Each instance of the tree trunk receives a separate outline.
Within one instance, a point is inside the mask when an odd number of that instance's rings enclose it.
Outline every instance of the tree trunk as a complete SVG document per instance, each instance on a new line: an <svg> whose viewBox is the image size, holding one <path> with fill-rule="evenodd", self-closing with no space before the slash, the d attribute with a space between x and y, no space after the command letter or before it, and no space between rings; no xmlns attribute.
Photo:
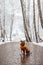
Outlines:
<svg viewBox="0 0 43 65"><path fill-rule="evenodd" d="M36 30L36 26L35 15L35 0L33 0L33 16L34 28L35 32L36 42L38 42L37 34Z"/></svg>
<svg viewBox="0 0 43 65"><path fill-rule="evenodd" d="M4 43L5 39L5 0L4 2L4 14L3 25L4 29L3 27L3 40L2 40Z"/></svg>
<svg viewBox="0 0 43 65"><path fill-rule="evenodd" d="M41 5L40 0L37 0L38 4L39 15L41 23L42 29L43 27L43 21L42 16Z"/></svg>
<svg viewBox="0 0 43 65"><path fill-rule="evenodd" d="M29 35L26 24L26 10L25 5L23 1L24 0L20 0L21 4L22 12L23 16L24 26L25 31L23 32L25 32L26 40L30 41L31 43L31 37L30 39Z"/></svg>
<svg viewBox="0 0 43 65"><path fill-rule="evenodd" d="M14 13L11 17L11 21L10 32L10 42L12 39L12 33L13 23Z"/></svg>

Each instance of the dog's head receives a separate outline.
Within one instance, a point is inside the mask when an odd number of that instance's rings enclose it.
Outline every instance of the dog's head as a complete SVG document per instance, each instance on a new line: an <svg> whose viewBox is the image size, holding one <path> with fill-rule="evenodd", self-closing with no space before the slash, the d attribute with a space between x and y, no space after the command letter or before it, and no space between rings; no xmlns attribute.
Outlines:
<svg viewBox="0 0 43 65"><path fill-rule="evenodd" d="M20 43L21 41L20 45L23 46L25 45L25 40L21 40Z"/></svg>

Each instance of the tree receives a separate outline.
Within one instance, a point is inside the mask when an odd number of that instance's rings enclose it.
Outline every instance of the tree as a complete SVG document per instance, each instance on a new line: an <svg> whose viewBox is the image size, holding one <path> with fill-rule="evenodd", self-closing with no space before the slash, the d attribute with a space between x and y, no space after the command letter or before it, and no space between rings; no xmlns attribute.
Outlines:
<svg viewBox="0 0 43 65"><path fill-rule="evenodd" d="M11 40L12 37L12 32L13 24L14 12L11 16L11 20L10 31L10 42L12 39Z"/></svg>
<svg viewBox="0 0 43 65"><path fill-rule="evenodd" d="M38 42L37 31L36 30L36 26L35 15L35 0L33 0L33 18L34 28L35 32L36 42Z"/></svg>
<svg viewBox="0 0 43 65"><path fill-rule="evenodd" d="M41 5L40 0L37 0L38 4L39 15L41 23L42 29L43 27L43 23L42 14Z"/></svg>
<svg viewBox="0 0 43 65"><path fill-rule="evenodd" d="M24 28L25 31L23 32L25 32L26 40L31 42L31 38L30 38L28 30L26 24L26 9L25 5L26 7L24 0L20 0L21 4L22 12L23 16Z"/></svg>

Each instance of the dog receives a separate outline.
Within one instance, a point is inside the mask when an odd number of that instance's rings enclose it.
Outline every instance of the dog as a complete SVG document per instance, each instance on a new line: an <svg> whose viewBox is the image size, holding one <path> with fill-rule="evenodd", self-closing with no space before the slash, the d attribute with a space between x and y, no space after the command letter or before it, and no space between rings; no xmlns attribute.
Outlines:
<svg viewBox="0 0 43 65"><path fill-rule="evenodd" d="M21 41L20 45L21 53L23 50L23 55L26 55L24 54L29 55L30 53L30 48L28 47L27 46L25 43L26 42L21 40L20 43Z"/></svg>

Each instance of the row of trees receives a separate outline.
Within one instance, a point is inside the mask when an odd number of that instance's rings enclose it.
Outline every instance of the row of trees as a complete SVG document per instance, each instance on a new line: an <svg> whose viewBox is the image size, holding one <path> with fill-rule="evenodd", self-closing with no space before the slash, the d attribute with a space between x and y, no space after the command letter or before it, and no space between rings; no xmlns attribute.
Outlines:
<svg viewBox="0 0 43 65"><path fill-rule="evenodd" d="M29 29L30 29L30 26L28 24L29 24L30 21L29 21L29 15L28 18L26 18L26 1L25 0L20 0L21 3L22 13L23 14L24 28L25 29L25 36L27 41L30 41L31 42L33 40L31 39L29 32L31 33ZM35 0L33 0L33 24L34 24L35 39L36 39L36 42L39 42L42 39L40 38L39 33L37 33L37 29L36 29L36 19L35 19ZM41 25L43 29L42 11L41 11L41 3L40 3L40 0L37 1L38 4L39 17L40 17ZM29 12L29 8L27 13ZM27 25L28 25L28 28L27 28ZM27 1L29 3L29 1ZM38 40L38 38L40 39ZM28 24L27 24L28 21ZM28 6L28 7L30 7ZM27 19L28 19L28 20ZM39 22L39 21L38 22ZM29 30L29 31L28 30Z"/></svg>
<svg viewBox="0 0 43 65"><path fill-rule="evenodd" d="M6 36L7 40L8 42L8 38L5 27L6 22L5 21L5 15L6 17L5 12L6 14L5 9L5 0L0 2L2 3L1 4L2 8L0 10L0 37L4 43L5 39ZM14 10L13 5L14 7L13 3L11 3L12 9L11 17L10 30L10 42L12 39L12 32L14 19ZM3 13L3 14L2 15L2 13ZM1 19L1 17L2 17L2 18ZM2 19L4 20L1 20Z"/></svg>
<svg viewBox="0 0 43 65"><path fill-rule="evenodd" d="M24 27L24 31L27 42L28 41L32 42L31 33L30 35L31 31L30 26L29 15L29 9L30 1L27 0L28 4L29 5L27 5L26 0L20 0L22 11L23 19ZM35 37L36 42L39 42L41 38L40 39L39 32L37 36L37 32L36 25L35 12L35 0L33 0L33 23L34 27ZM5 0L4 1L4 16L3 23L4 21L3 25L4 29L2 27L1 22L1 18L0 20L1 30L3 30L3 32L1 32L1 37L3 37L3 41L5 41L5 34L7 38L5 27ZM13 25L14 19L13 21L14 17L14 11L13 7L14 5L12 3L12 10L13 14L11 15L11 19L10 32L10 42L12 39L12 33ZM42 29L43 27L43 23L42 16L41 5L40 0L37 1L38 5L39 17L40 18ZM27 12L26 8L28 9L28 10ZM27 6L28 6L28 8L26 7ZM38 39L39 37L39 41ZM28 15L27 16L27 14L28 14Z"/></svg>

